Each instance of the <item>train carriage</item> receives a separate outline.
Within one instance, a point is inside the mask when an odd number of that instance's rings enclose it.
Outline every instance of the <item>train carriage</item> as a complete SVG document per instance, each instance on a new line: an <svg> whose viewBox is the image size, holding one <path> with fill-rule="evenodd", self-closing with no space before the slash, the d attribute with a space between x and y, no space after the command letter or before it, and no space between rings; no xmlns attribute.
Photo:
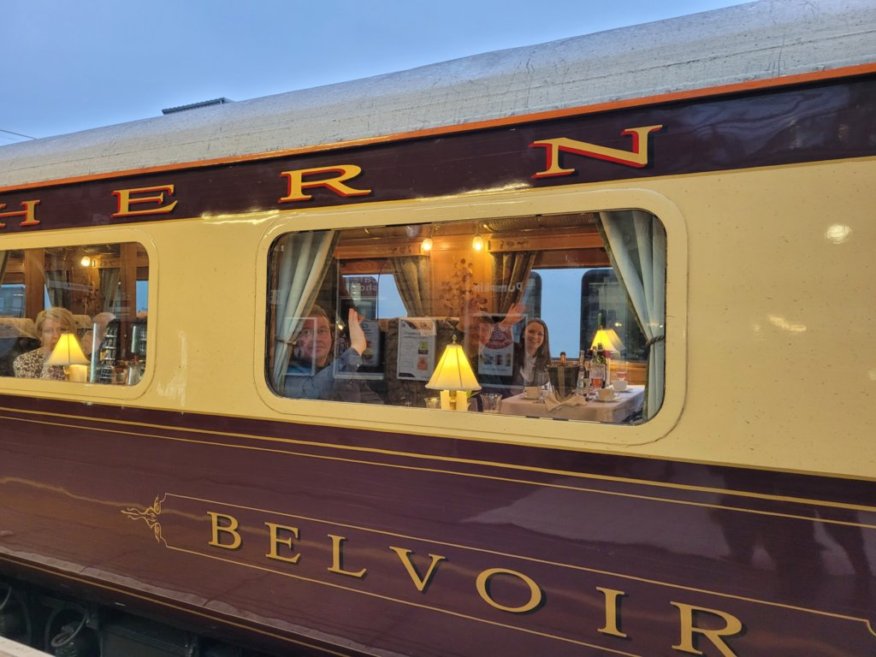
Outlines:
<svg viewBox="0 0 876 657"><path fill-rule="evenodd" d="M0 148L0 635L62 656L240 655L579 656L862 657L876 653L876 486L873 244L876 161L876 9L871 2L762 2L267 98L197 107L156 118Z"/></svg>

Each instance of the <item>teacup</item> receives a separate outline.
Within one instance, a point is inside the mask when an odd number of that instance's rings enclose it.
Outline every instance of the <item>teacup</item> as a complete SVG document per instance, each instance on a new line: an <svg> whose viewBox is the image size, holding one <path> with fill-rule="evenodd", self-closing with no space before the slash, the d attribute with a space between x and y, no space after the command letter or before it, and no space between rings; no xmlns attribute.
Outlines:
<svg viewBox="0 0 876 657"><path fill-rule="evenodd" d="M608 402L613 401L615 397L615 391L610 387L606 388L601 388L597 390L597 397L599 401Z"/></svg>
<svg viewBox="0 0 876 657"><path fill-rule="evenodd" d="M537 386L525 386L523 394L524 398L532 400L535 399L539 399L540 395L540 388Z"/></svg>
<svg viewBox="0 0 876 657"><path fill-rule="evenodd" d="M612 388L617 392L624 392L627 388L627 380L615 380L612 384Z"/></svg>

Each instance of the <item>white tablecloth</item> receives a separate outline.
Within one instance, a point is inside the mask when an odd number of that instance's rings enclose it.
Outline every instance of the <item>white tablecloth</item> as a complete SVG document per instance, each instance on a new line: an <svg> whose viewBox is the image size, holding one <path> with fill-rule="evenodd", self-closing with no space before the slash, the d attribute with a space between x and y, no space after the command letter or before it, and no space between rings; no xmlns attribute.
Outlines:
<svg viewBox="0 0 876 657"><path fill-rule="evenodd" d="M545 417L611 423L619 423L641 410L644 402L644 386L629 386L625 392L617 393L615 401L603 402L591 400L582 403L577 397L555 406L549 402L525 399L522 394L503 399L500 405L500 413L532 417Z"/></svg>

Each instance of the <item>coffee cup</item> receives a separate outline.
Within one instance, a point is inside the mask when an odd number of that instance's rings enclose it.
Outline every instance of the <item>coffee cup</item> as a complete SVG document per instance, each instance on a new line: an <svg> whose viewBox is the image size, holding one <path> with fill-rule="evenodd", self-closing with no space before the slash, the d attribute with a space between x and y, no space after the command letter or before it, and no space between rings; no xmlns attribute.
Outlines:
<svg viewBox="0 0 876 657"><path fill-rule="evenodd" d="M608 387L609 388L601 388L597 390L597 397L599 401L608 402L613 401L615 397L615 392L612 388Z"/></svg>
<svg viewBox="0 0 876 657"><path fill-rule="evenodd" d="M531 400L540 398L540 388L537 386L526 386L524 389L523 395L525 399L529 399Z"/></svg>
<svg viewBox="0 0 876 657"><path fill-rule="evenodd" d="M627 382L624 380L617 380L613 382L612 387L616 392L624 392L627 388Z"/></svg>

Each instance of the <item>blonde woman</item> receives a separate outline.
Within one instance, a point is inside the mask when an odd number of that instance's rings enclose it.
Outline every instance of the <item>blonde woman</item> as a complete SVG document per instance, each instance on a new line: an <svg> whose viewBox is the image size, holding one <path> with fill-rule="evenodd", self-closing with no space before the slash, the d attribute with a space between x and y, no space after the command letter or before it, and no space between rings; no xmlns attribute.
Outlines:
<svg viewBox="0 0 876 657"><path fill-rule="evenodd" d="M40 337L41 347L20 355L13 361L13 368L16 378L35 378L55 380L66 380L63 367L46 365L45 363L58 341L63 332L75 332L75 321L71 312L64 308L58 307L53 307L39 312L35 321L37 331Z"/></svg>

